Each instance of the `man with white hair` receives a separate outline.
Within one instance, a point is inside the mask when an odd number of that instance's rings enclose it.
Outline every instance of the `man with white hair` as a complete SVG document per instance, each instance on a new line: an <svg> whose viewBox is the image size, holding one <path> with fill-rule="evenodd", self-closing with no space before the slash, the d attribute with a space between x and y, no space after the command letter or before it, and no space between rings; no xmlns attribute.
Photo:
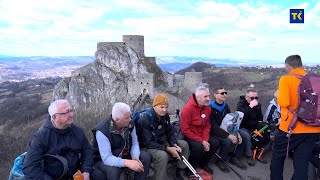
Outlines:
<svg viewBox="0 0 320 180"><path fill-rule="evenodd" d="M131 122L131 113L129 105L119 102L120 103L115 103L112 109L112 114L106 119L104 119L99 123L96 126L92 131L94 136L93 145L95 160L95 167L104 173L104 176L96 177L94 178L97 179L105 180L108 176L108 180L116 180L120 179L121 174L125 167L131 170L135 173L134 179L140 180L144 180L148 173L151 160L150 154L146 151L142 150L140 152L138 140L136 133L136 129L132 120Z"/></svg>
<svg viewBox="0 0 320 180"><path fill-rule="evenodd" d="M213 174L213 170L208 165L212 157L217 149L219 145L219 141L209 134L211 127L210 122L211 108L212 107L208 106L210 100L210 96L209 89L203 86L196 87L195 95L193 93L189 100L185 106L182 110L181 115L181 131L185 136L190 148L190 152L189 161L191 165L195 168L201 168L208 172L208 173ZM191 174L188 170L186 174Z"/></svg>
<svg viewBox="0 0 320 180"><path fill-rule="evenodd" d="M90 180L90 174L93 168L93 152L83 130L79 127L73 124L74 116L74 111L70 104L64 99L53 101L48 109L50 115L43 125L33 136L28 149L24 163L23 171L26 179L57 179L61 177L60 179L72 179L77 170L81 170L84 180ZM58 155L64 157L67 161L68 167L63 167L62 163L53 158L46 156L47 154L54 155ZM68 169L63 176L64 169Z"/></svg>

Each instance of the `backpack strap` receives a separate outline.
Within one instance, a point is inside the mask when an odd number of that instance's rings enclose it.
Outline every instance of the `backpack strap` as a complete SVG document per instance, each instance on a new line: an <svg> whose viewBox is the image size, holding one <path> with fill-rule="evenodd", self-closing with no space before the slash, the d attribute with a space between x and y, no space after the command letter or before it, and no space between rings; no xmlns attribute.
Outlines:
<svg viewBox="0 0 320 180"><path fill-rule="evenodd" d="M63 156L49 154L45 154L44 157L51 157L56 159L60 161L63 166L63 172L61 176L58 176L60 177L56 180L59 180L66 174L69 169L68 167L68 163L66 159L67 158L61 157ZM47 146L46 144L47 150L45 151L48 151L48 147L50 143L51 129L43 126L42 126L38 129L40 130L44 130L45 128L49 130L49 134L46 138ZM50 116L49 117L50 119Z"/></svg>
<svg viewBox="0 0 320 180"><path fill-rule="evenodd" d="M300 86L299 84L297 93L298 95L298 105L296 109L289 109L288 107L288 111L292 113L293 115L293 117L290 122L288 127L288 131L287 138L288 136L287 149L286 155L288 158L289 152L289 147L291 134L292 134L294 129L295 129L297 121L298 121L298 117L297 113L299 106L300 100L300 96L299 94L300 90ZM295 77L299 79L301 79L305 76L298 74L290 74L290 75Z"/></svg>
<svg viewBox="0 0 320 180"><path fill-rule="evenodd" d="M292 118L288 127L288 132L289 130L288 137L292 134L292 133L295 127L296 127L297 119L298 121L297 113L299 106L299 104L296 109L289 109L288 107L289 112L290 112L293 114L293 118ZM298 74L290 74L290 75L295 77L299 79L301 79L305 76ZM300 86L298 86L298 93L297 91L298 97L298 105L300 102L300 96L299 94L300 90Z"/></svg>
<svg viewBox="0 0 320 180"><path fill-rule="evenodd" d="M66 158L63 157L58 155L45 154L44 157L46 156L54 158L60 161L63 166L63 170L64 169L62 174L61 175L57 180L61 179L67 172L69 170L68 166L68 162L67 162Z"/></svg>
<svg viewBox="0 0 320 180"><path fill-rule="evenodd" d="M149 118L151 122L152 130L153 128L152 134L154 138L155 142L157 142L156 134L155 133L156 129L156 125L155 122L156 124L154 116L151 110L151 108L147 108L146 111L146 113Z"/></svg>

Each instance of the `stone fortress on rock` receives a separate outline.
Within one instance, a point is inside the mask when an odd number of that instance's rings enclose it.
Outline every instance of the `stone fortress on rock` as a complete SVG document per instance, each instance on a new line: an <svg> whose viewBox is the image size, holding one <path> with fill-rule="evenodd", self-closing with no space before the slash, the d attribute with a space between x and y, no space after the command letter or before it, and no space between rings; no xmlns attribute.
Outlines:
<svg viewBox="0 0 320 180"><path fill-rule="evenodd" d="M101 42L97 43L97 50L95 53L95 61L74 71L70 77L65 78L58 83L55 88L53 94L53 100L61 98L66 98L75 106L76 114L80 117L88 117L98 119L110 113L112 105L116 102L123 102L127 103L131 106L133 111L150 106L152 102L151 101L156 93L160 92L164 92L168 94L170 102L169 113L173 114L176 109L181 109L185 104L187 100L195 89L202 81L202 72L188 72L184 75L176 75L161 71L160 67L156 63L156 57L146 57L144 53L144 36L138 35L123 35L123 42Z"/></svg>

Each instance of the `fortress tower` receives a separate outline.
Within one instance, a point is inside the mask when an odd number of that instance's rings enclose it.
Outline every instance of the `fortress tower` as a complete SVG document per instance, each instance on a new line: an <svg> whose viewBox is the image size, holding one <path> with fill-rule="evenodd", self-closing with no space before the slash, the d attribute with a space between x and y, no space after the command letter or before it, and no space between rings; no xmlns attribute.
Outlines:
<svg viewBox="0 0 320 180"><path fill-rule="evenodd" d="M154 95L154 74L150 73L146 74L139 74L134 80L128 81L128 92L130 96L137 97L142 94L142 95L149 94L152 98Z"/></svg>
<svg viewBox="0 0 320 180"><path fill-rule="evenodd" d="M123 41L126 45L130 47L137 53L139 58L141 58L145 57L144 52L144 36L140 35L123 35Z"/></svg>
<svg viewBox="0 0 320 180"><path fill-rule="evenodd" d="M202 72L185 72L185 78L183 84L183 86L192 92L194 92L196 88L197 86L198 88L198 85L202 83Z"/></svg>

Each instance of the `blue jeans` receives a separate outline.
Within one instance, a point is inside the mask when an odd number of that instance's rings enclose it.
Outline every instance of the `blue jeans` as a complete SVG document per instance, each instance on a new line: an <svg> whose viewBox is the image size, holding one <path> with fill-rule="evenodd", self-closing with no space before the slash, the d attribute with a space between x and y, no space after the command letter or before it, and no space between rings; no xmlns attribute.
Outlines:
<svg viewBox="0 0 320 180"><path fill-rule="evenodd" d="M289 151L293 151L293 160L294 172L291 180L303 180L308 179L308 171L309 161L312 155L312 150L316 141L319 137L319 134L313 133L305 133L301 134L292 134L290 138ZM284 162L286 157L288 138L286 137L287 133L280 130L276 131L274 143L274 148L272 152L272 158L270 168L271 172L270 177L271 180L283 180L283 174Z"/></svg>
<svg viewBox="0 0 320 180"><path fill-rule="evenodd" d="M245 149L247 157L253 156L252 146L251 137L251 132L249 132L249 130L244 128L240 128L242 129L239 129L239 132L241 136L243 139L244 140L246 141Z"/></svg>

